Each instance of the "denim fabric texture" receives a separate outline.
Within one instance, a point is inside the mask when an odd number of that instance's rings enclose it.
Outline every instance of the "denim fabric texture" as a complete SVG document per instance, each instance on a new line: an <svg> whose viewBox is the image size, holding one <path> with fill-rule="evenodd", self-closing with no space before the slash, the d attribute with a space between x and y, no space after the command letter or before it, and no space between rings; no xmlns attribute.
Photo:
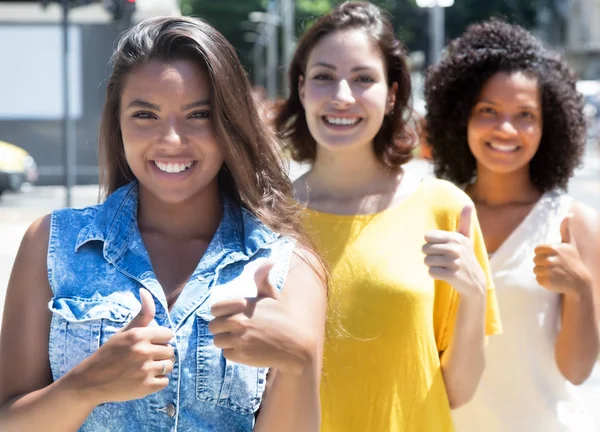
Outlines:
<svg viewBox="0 0 600 432"><path fill-rule="evenodd" d="M253 430L254 415L261 403L267 370L238 364L224 358L221 350L215 347L207 326L212 317L210 307L217 298L227 297L226 291L235 285L246 265L254 266L259 259L272 258L276 264L270 276L280 290L287 275L294 242L271 231L248 211L227 198L223 199L223 218L208 248L170 312L164 293L155 276L137 224L138 184L133 182L114 192L103 204L82 209L62 209L52 213L48 255L48 276L54 296L49 304L52 316L49 344L49 355L53 378L57 380L95 351L134 317L140 309L139 288L144 287L152 293L156 306L155 320L151 324L173 329L175 336L170 343L175 351L175 364L168 387L145 398L127 402L105 403L96 407L81 428L81 432L154 432L177 431L216 432L244 432Z"/></svg>

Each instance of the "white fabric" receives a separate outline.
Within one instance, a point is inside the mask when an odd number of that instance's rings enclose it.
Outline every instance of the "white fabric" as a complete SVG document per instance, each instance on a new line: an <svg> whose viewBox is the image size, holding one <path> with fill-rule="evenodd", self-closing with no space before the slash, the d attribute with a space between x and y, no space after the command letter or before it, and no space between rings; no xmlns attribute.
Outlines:
<svg viewBox="0 0 600 432"><path fill-rule="evenodd" d="M560 303L558 295L547 290L537 283L533 271L534 248L540 244L561 242L560 224L569 211L572 201L570 197L556 192L548 192L543 195L523 221L491 257L490 261L503 327L503 333L489 338L487 350L487 366L474 399L468 404L453 413L458 432L595 432L600 430L600 426L595 427L583 409L583 404L576 402L576 389L562 376L555 362L554 347L560 323Z"/></svg>

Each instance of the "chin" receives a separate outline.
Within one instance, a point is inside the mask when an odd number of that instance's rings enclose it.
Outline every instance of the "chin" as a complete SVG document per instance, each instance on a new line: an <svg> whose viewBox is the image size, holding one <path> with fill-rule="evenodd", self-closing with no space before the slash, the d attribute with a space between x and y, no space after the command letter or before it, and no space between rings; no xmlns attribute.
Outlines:
<svg viewBox="0 0 600 432"><path fill-rule="evenodd" d="M493 163L486 163L480 164L488 171L493 173L502 174L509 174L519 172L525 169L528 169L528 163L522 164L509 164L497 163Z"/></svg>

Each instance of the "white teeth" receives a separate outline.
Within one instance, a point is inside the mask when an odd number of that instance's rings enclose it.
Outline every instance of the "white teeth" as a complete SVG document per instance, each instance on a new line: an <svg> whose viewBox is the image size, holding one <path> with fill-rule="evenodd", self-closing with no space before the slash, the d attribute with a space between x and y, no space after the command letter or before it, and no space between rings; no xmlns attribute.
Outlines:
<svg viewBox="0 0 600 432"><path fill-rule="evenodd" d="M328 116L324 116L327 123L337 125L352 125L356 124L359 120L359 118L341 118Z"/></svg>
<svg viewBox="0 0 600 432"><path fill-rule="evenodd" d="M519 146L509 145L504 145L492 143L490 143L490 145L493 149L505 152L510 152L515 151L518 147Z"/></svg>
<svg viewBox="0 0 600 432"><path fill-rule="evenodd" d="M169 163L154 161L155 166L157 166L161 171L169 173L178 173L182 172L187 169L193 165L193 161L188 162L184 163Z"/></svg>

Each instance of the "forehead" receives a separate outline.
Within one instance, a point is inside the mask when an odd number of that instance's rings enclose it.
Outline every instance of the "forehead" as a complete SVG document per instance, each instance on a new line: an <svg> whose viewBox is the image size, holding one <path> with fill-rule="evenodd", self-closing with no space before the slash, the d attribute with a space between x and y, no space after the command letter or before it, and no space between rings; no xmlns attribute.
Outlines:
<svg viewBox="0 0 600 432"><path fill-rule="evenodd" d="M479 99L491 99L509 102L539 102L541 95L537 78L522 72L498 72L487 80L482 87Z"/></svg>
<svg viewBox="0 0 600 432"><path fill-rule="evenodd" d="M207 73L203 67L195 62L187 60L176 60L165 62L154 60L133 69L127 76L124 83L122 97L125 97L129 95L142 96L160 95L174 97L179 97L196 98L200 96L207 96L210 92L210 85Z"/></svg>
<svg viewBox="0 0 600 432"><path fill-rule="evenodd" d="M357 30L343 30L334 32L324 37L314 46L309 55L307 61L307 68L318 62L324 62L338 66L353 66L357 64L369 65L375 67L383 67L385 60L382 52L377 43L363 30L355 29Z"/></svg>

